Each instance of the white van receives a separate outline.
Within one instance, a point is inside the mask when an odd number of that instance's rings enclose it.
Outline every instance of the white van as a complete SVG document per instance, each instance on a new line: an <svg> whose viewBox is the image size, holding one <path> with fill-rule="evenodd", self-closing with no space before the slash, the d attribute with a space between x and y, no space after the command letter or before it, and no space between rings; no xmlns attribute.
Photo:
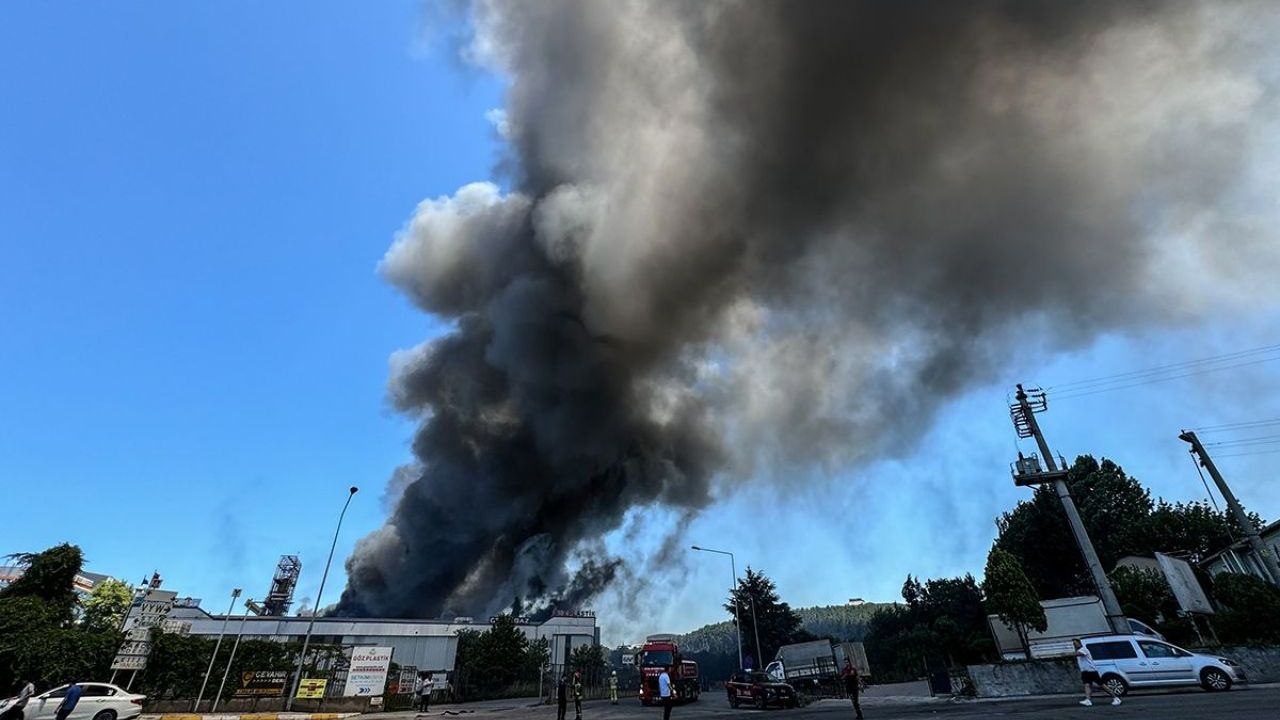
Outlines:
<svg viewBox="0 0 1280 720"><path fill-rule="evenodd" d="M1104 686L1116 695L1124 695L1130 688L1199 685L1209 691L1226 691L1235 683L1247 681L1241 667L1234 661L1221 657L1196 654L1157 639L1141 636L1111 635L1082 638L1081 642L1090 651Z"/></svg>

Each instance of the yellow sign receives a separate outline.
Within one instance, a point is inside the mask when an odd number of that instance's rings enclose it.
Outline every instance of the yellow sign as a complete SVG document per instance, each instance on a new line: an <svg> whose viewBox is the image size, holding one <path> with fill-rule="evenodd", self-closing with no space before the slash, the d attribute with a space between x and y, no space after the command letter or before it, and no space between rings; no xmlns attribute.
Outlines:
<svg viewBox="0 0 1280 720"><path fill-rule="evenodd" d="M320 699L324 697L327 683L327 679L317 679L303 678L299 684L296 696L299 699Z"/></svg>

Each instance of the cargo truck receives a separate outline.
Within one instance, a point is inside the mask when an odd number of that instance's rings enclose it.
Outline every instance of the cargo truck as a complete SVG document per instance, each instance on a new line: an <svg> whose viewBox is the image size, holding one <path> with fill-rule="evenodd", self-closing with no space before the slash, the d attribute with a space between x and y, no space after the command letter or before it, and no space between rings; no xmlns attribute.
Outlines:
<svg viewBox="0 0 1280 720"><path fill-rule="evenodd" d="M659 677L664 669L668 669L674 698L676 702L689 702L696 701L700 694L700 682L697 662L683 659L674 636L670 634L649 635L639 653L635 657L635 664L640 672L639 698L643 705L649 705L659 700Z"/></svg>
<svg viewBox="0 0 1280 720"><path fill-rule="evenodd" d="M842 684L841 673L846 659L850 660L864 682L871 676L862 642L834 642L827 640L820 640L783 646L778 651L773 662L766 667L766 673L777 682L785 682L796 688L798 692L810 697L840 695Z"/></svg>

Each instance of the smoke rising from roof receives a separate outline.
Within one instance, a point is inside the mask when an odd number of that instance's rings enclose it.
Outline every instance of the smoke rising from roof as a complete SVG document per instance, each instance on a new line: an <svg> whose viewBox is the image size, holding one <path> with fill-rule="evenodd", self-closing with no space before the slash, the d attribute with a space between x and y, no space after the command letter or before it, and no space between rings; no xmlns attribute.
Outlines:
<svg viewBox="0 0 1280 720"><path fill-rule="evenodd" d="M379 271L424 311L453 322L449 334L394 357L390 393L397 409L420 418L411 471L398 471L388 524L359 542L338 613L389 616L482 615L521 603L538 610L579 606L627 569L596 542L630 512L660 505L690 516L709 505L717 486L807 462L833 467L909 450L913 433L946 399L997 374L997 362L1015 349L1075 347L1109 331L1194 320L1212 306L1247 296L1274 298L1271 279L1278 253L1271 216L1277 170L1255 162L1255 149L1276 131L1275 5L1130 2L610 2L543 0L536 3L476 2L469 56L510 79L501 131L511 147L512 192L481 182L421 204L385 256Z"/></svg>

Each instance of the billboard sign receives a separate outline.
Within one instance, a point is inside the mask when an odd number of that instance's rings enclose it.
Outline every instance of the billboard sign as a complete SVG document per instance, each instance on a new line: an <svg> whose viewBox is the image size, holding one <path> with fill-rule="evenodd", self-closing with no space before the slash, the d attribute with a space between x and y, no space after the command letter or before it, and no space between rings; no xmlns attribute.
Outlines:
<svg viewBox="0 0 1280 720"><path fill-rule="evenodd" d="M239 684L233 696L238 698L253 697L280 697L284 695L289 673L283 670L259 670L241 672Z"/></svg>
<svg viewBox="0 0 1280 720"><path fill-rule="evenodd" d="M411 666L401 667L394 694L411 694L414 690L416 680L418 671L416 667Z"/></svg>
<svg viewBox="0 0 1280 720"><path fill-rule="evenodd" d="M173 608L176 592L151 589L137 595L124 623L125 634L126 638L110 667L111 670L140 670L145 668L151 645L151 629L162 625Z"/></svg>
<svg viewBox="0 0 1280 720"><path fill-rule="evenodd" d="M1214 610L1189 563L1157 552L1155 557L1181 609L1186 612L1205 614L1214 614Z"/></svg>
<svg viewBox="0 0 1280 720"><path fill-rule="evenodd" d="M321 699L325 696L325 692L327 684L327 679L319 678L305 678L300 683L295 697L298 699Z"/></svg>
<svg viewBox="0 0 1280 720"><path fill-rule="evenodd" d="M350 667L346 681L345 696L381 696L386 685L388 672L392 654L392 647L358 646L352 649Z"/></svg>

